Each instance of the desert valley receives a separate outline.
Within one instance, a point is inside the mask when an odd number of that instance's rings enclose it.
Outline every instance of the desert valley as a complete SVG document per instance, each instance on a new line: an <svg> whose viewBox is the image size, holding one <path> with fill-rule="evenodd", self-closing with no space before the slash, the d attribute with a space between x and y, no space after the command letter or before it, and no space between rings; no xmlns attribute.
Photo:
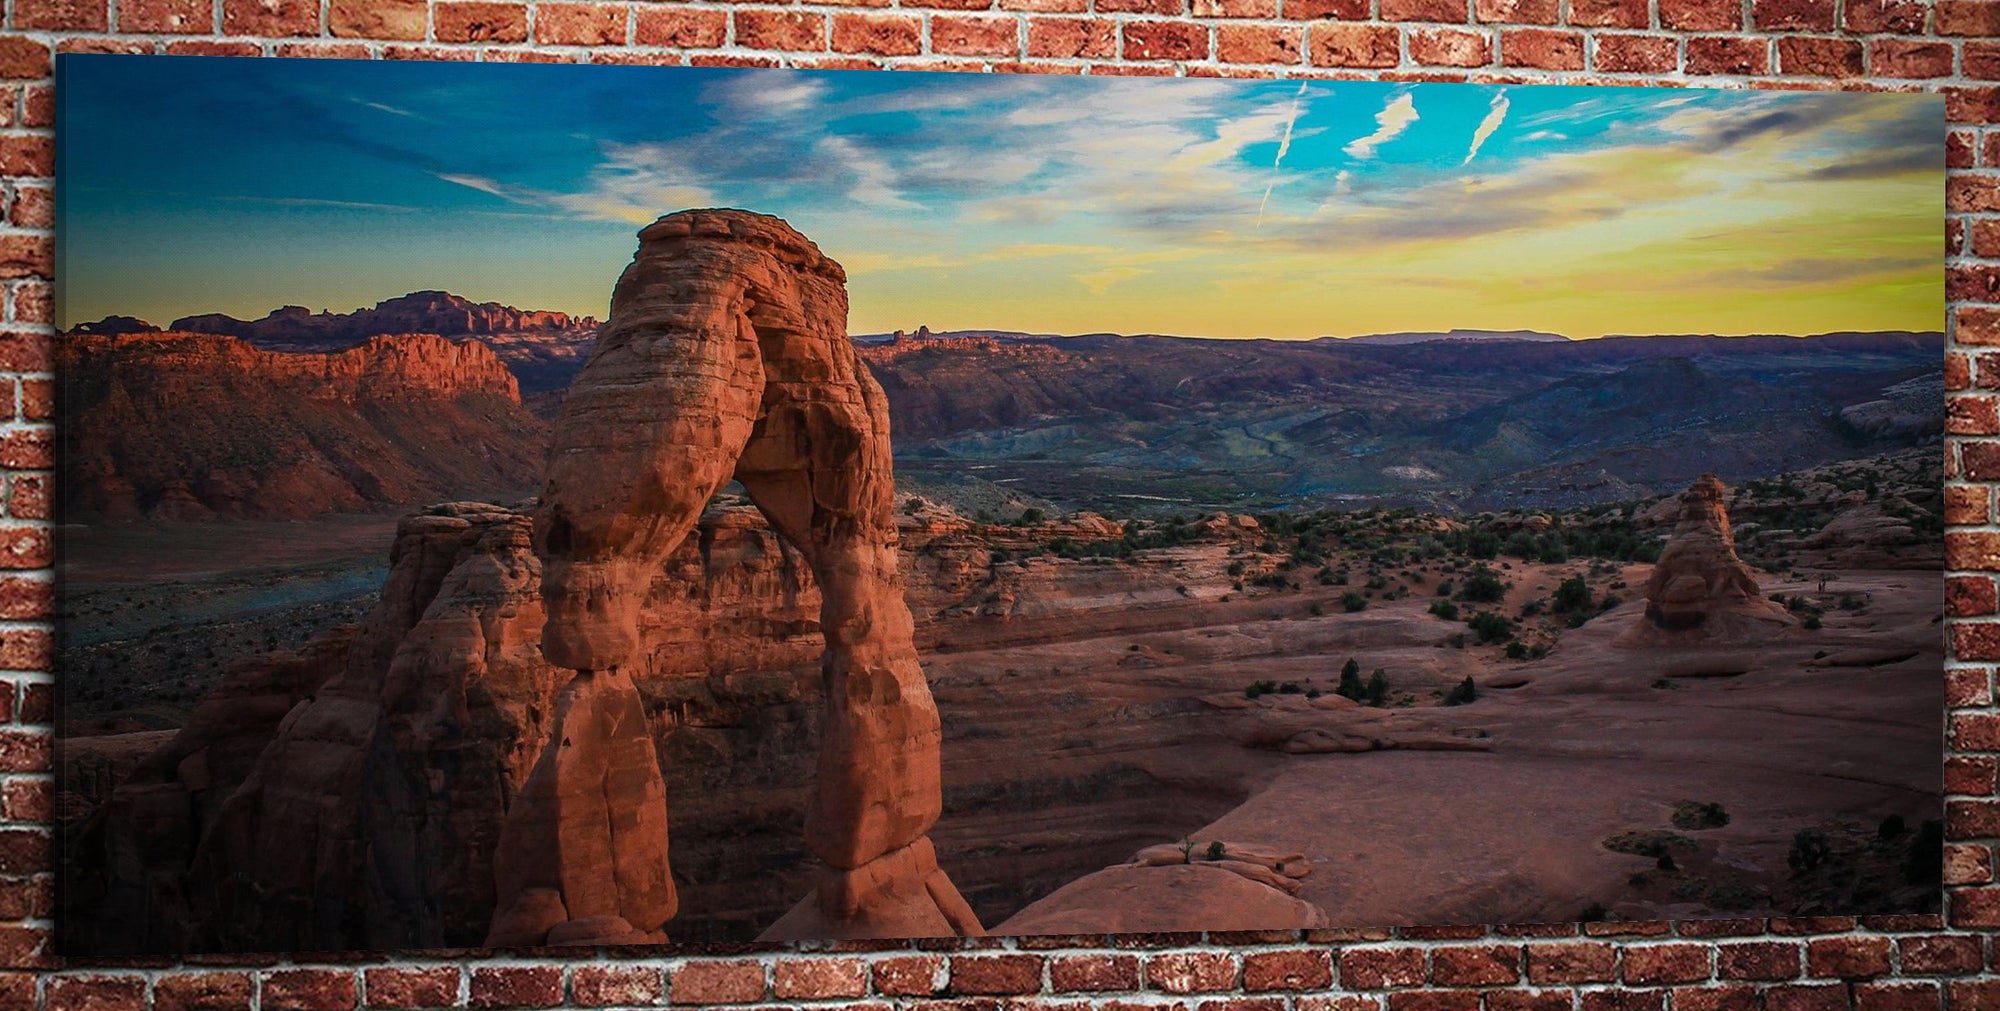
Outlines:
<svg viewBox="0 0 2000 1011"><path fill-rule="evenodd" d="M890 399L902 578L943 731L943 814L930 833L938 858L987 930L1060 933L1935 909L1939 859L1940 335L1547 339L1548 335L1464 333L1292 342L915 331L854 339ZM550 424L598 323L423 292L340 316L285 309L263 319L103 320L66 337L63 705L64 926L101 951L308 949L480 943L494 904L491 844L549 729L551 693L568 675L544 661L529 513ZM674 940L745 940L765 932L809 885L802 825L817 743L821 601L810 568L733 485L717 494L646 593L637 686L666 785L679 913L665 928ZM292 725L343 672L369 668L380 690L341 704L357 739L300 738ZM400 827L400 857L340 799L357 791ZM397 765L434 770L422 796L379 771ZM434 886L419 896L379 872L385 858ZM148 429L133 420L169 412L189 424ZM463 700L455 716L431 711L441 692Z"/></svg>

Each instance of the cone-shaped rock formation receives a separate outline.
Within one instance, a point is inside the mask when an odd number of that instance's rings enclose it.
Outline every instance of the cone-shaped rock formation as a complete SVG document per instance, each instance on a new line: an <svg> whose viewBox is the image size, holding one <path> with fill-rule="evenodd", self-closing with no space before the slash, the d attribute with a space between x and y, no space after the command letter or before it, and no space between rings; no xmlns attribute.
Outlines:
<svg viewBox="0 0 2000 1011"><path fill-rule="evenodd" d="M803 554L822 590L824 708L816 786L806 822L808 848L827 865L816 890L767 932L767 937L900 937L979 933L979 923L937 863L927 832L941 811L940 720L918 662L897 563L887 399L846 338L847 304L844 270L780 219L736 210L696 210L667 215L640 232L641 247L615 287L610 317L553 430L548 481L534 527L548 615L542 647L550 663L578 671L574 697L592 702L567 706L502 835L495 943L535 943L583 933L595 940L653 932L673 910L659 772L651 762L619 763L629 737L644 737L644 722L617 718L631 683L613 672L637 660L641 609L649 582L695 524L709 498L732 477L740 481L776 531ZM658 808L659 832L625 806L627 801ZM630 789L603 819L604 787ZM646 849L639 871L624 871L632 845ZM567 757L566 743L598 757ZM617 867L601 866L610 851L621 854Z"/></svg>
<svg viewBox="0 0 2000 1011"><path fill-rule="evenodd" d="M1711 473L1697 480L1681 495L1675 526L1646 586L1644 619L1619 640L1626 645L1690 641L1718 642L1762 637L1797 622L1785 609L1763 597L1753 572L1737 555L1724 500L1727 488Z"/></svg>

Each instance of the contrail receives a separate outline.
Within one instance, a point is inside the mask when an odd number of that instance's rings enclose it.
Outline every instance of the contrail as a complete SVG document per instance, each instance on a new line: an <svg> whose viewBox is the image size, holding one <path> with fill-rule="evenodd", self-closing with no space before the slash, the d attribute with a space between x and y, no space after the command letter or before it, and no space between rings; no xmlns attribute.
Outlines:
<svg viewBox="0 0 2000 1011"><path fill-rule="evenodd" d="M1283 134L1273 162L1273 174L1260 203L1257 226L1260 227L1269 198L1275 186L1276 176L1282 161L1289 149L1295 125L1300 114L1300 101L1306 92L1309 82L1302 81L1298 90L1292 98Z"/></svg>

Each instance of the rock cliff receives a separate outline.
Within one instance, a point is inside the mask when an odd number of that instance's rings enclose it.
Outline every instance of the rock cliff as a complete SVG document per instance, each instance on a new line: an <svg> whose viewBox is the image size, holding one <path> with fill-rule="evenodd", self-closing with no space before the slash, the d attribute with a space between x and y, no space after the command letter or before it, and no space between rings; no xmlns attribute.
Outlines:
<svg viewBox="0 0 2000 1011"><path fill-rule="evenodd" d="M62 439L71 517L105 519L299 518L313 514L529 488L539 473L545 424L521 408L517 382L489 348L424 333L375 337L345 351L330 354L264 352L232 337L176 332L139 332L113 335L70 334L59 343L58 364L66 378Z"/></svg>

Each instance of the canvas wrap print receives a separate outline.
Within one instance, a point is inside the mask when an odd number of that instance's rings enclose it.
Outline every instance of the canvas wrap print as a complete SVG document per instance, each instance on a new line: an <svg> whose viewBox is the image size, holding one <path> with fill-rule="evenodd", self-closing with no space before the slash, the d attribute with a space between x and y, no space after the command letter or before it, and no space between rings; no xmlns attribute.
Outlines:
<svg viewBox="0 0 2000 1011"><path fill-rule="evenodd" d="M1943 108L1932 95L63 56L60 68L60 945L66 953L220 952L1071 933L1935 911L1940 906Z"/></svg>

